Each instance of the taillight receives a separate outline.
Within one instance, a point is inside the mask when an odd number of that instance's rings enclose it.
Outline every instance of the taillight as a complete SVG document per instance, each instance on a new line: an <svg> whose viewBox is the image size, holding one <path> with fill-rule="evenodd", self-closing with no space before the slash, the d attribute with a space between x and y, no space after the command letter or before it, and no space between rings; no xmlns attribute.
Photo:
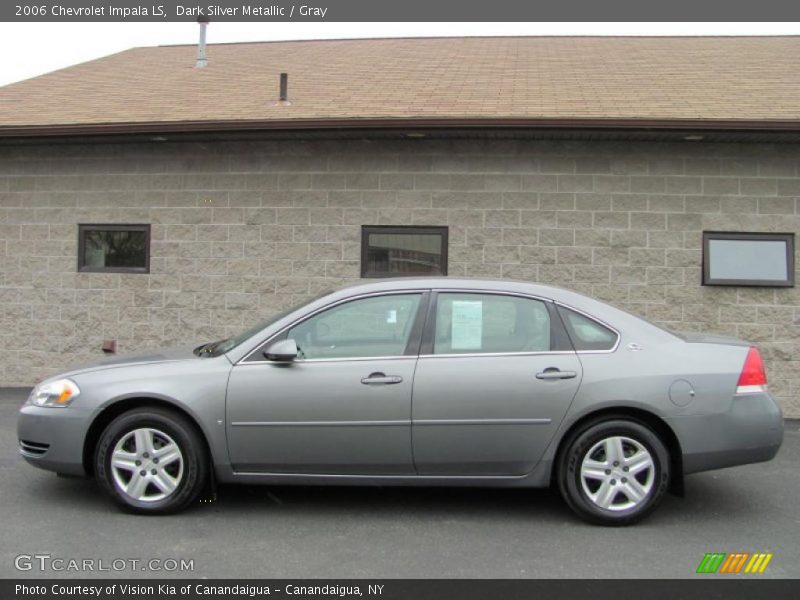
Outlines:
<svg viewBox="0 0 800 600"><path fill-rule="evenodd" d="M747 354L737 385L736 393L742 393L761 392L766 390L767 380L764 365L759 350L755 347L750 347Z"/></svg>

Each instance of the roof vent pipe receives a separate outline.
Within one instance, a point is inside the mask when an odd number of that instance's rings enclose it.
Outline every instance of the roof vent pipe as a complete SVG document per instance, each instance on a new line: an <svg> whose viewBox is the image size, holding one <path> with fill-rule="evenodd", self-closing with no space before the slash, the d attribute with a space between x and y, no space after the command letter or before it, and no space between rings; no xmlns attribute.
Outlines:
<svg viewBox="0 0 800 600"><path fill-rule="evenodd" d="M279 102L288 102L288 73L280 73L280 83Z"/></svg>
<svg viewBox="0 0 800 600"><path fill-rule="evenodd" d="M207 27L210 20L205 17L199 17L198 22L200 26L198 49L196 65L196 68L203 68L207 66L208 62L206 56L206 39Z"/></svg>

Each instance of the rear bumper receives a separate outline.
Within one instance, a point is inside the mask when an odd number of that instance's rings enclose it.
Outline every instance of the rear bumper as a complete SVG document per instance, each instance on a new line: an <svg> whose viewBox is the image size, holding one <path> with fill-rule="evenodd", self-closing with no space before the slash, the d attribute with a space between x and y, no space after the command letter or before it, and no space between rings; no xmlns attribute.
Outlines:
<svg viewBox="0 0 800 600"><path fill-rule="evenodd" d="M88 413L72 408L51 408L26 405L21 408L18 418L17 430L19 443L19 453L29 463L40 468L64 474L82 476L86 474L83 465L83 442L89 419Z"/></svg>
<svg viewBox="0 0 800 600"><path fill-rule="evenodd" d="M724 413L670 418L668 422L678 437L683 453L683 470L686 474L771 460L777 453L783 440L784 423L780 406L767 391L734 396L728 411Z"/></svg>

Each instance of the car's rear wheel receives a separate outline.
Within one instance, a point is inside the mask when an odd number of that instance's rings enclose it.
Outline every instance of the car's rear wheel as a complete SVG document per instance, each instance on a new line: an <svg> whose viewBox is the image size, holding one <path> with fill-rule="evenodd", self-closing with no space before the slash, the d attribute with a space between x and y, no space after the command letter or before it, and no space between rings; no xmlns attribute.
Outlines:
<svg viewBox="0 0 800 600"><path fill-rule="evenodd" d="M208 473L205 445L192 423L177 412L153 407L146 407L124 413L111 422L100 437L95 458L95 471L100 484L121 507L129 511L144 514L165 514L179 511L195 501L204 488Z"/></svg>
<svg viewBox="0 0 800 600"><path fill-rule="evenodd" d="M668 488L670 476L670 464L668 451L656 433L644 424L632 420L615 418L592 423L572 436L561 454L558 469L558 482L561 493L572 510L589 522L606 525L627 525L639 521L655 509Z"/></svg>

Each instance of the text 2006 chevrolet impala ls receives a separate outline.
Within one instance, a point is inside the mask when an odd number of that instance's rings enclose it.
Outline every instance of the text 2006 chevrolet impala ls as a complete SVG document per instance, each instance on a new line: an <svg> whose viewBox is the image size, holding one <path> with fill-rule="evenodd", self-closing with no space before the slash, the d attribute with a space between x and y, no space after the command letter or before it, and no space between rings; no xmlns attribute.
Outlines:
<svg viewBox="0 0 800 600"><path fill-rule="evenodd" d="M112 360L66 373L38 384L21 410L18 433L21 454L33 465L65 474L92 475L122 508L146 514L174 512L195 501L210 481L279 484L353 484L558 487L569 506L584 519L603 524L629 524L652 512L667 490L681 487L684 474L772 459L782 442L783 426L780 408L769 392L759 350L743 341L700 335L676 335L601 302L568 291L525 283L428 278L387 280L356 285L317 298L237 336L194 348Z"/></svg>

